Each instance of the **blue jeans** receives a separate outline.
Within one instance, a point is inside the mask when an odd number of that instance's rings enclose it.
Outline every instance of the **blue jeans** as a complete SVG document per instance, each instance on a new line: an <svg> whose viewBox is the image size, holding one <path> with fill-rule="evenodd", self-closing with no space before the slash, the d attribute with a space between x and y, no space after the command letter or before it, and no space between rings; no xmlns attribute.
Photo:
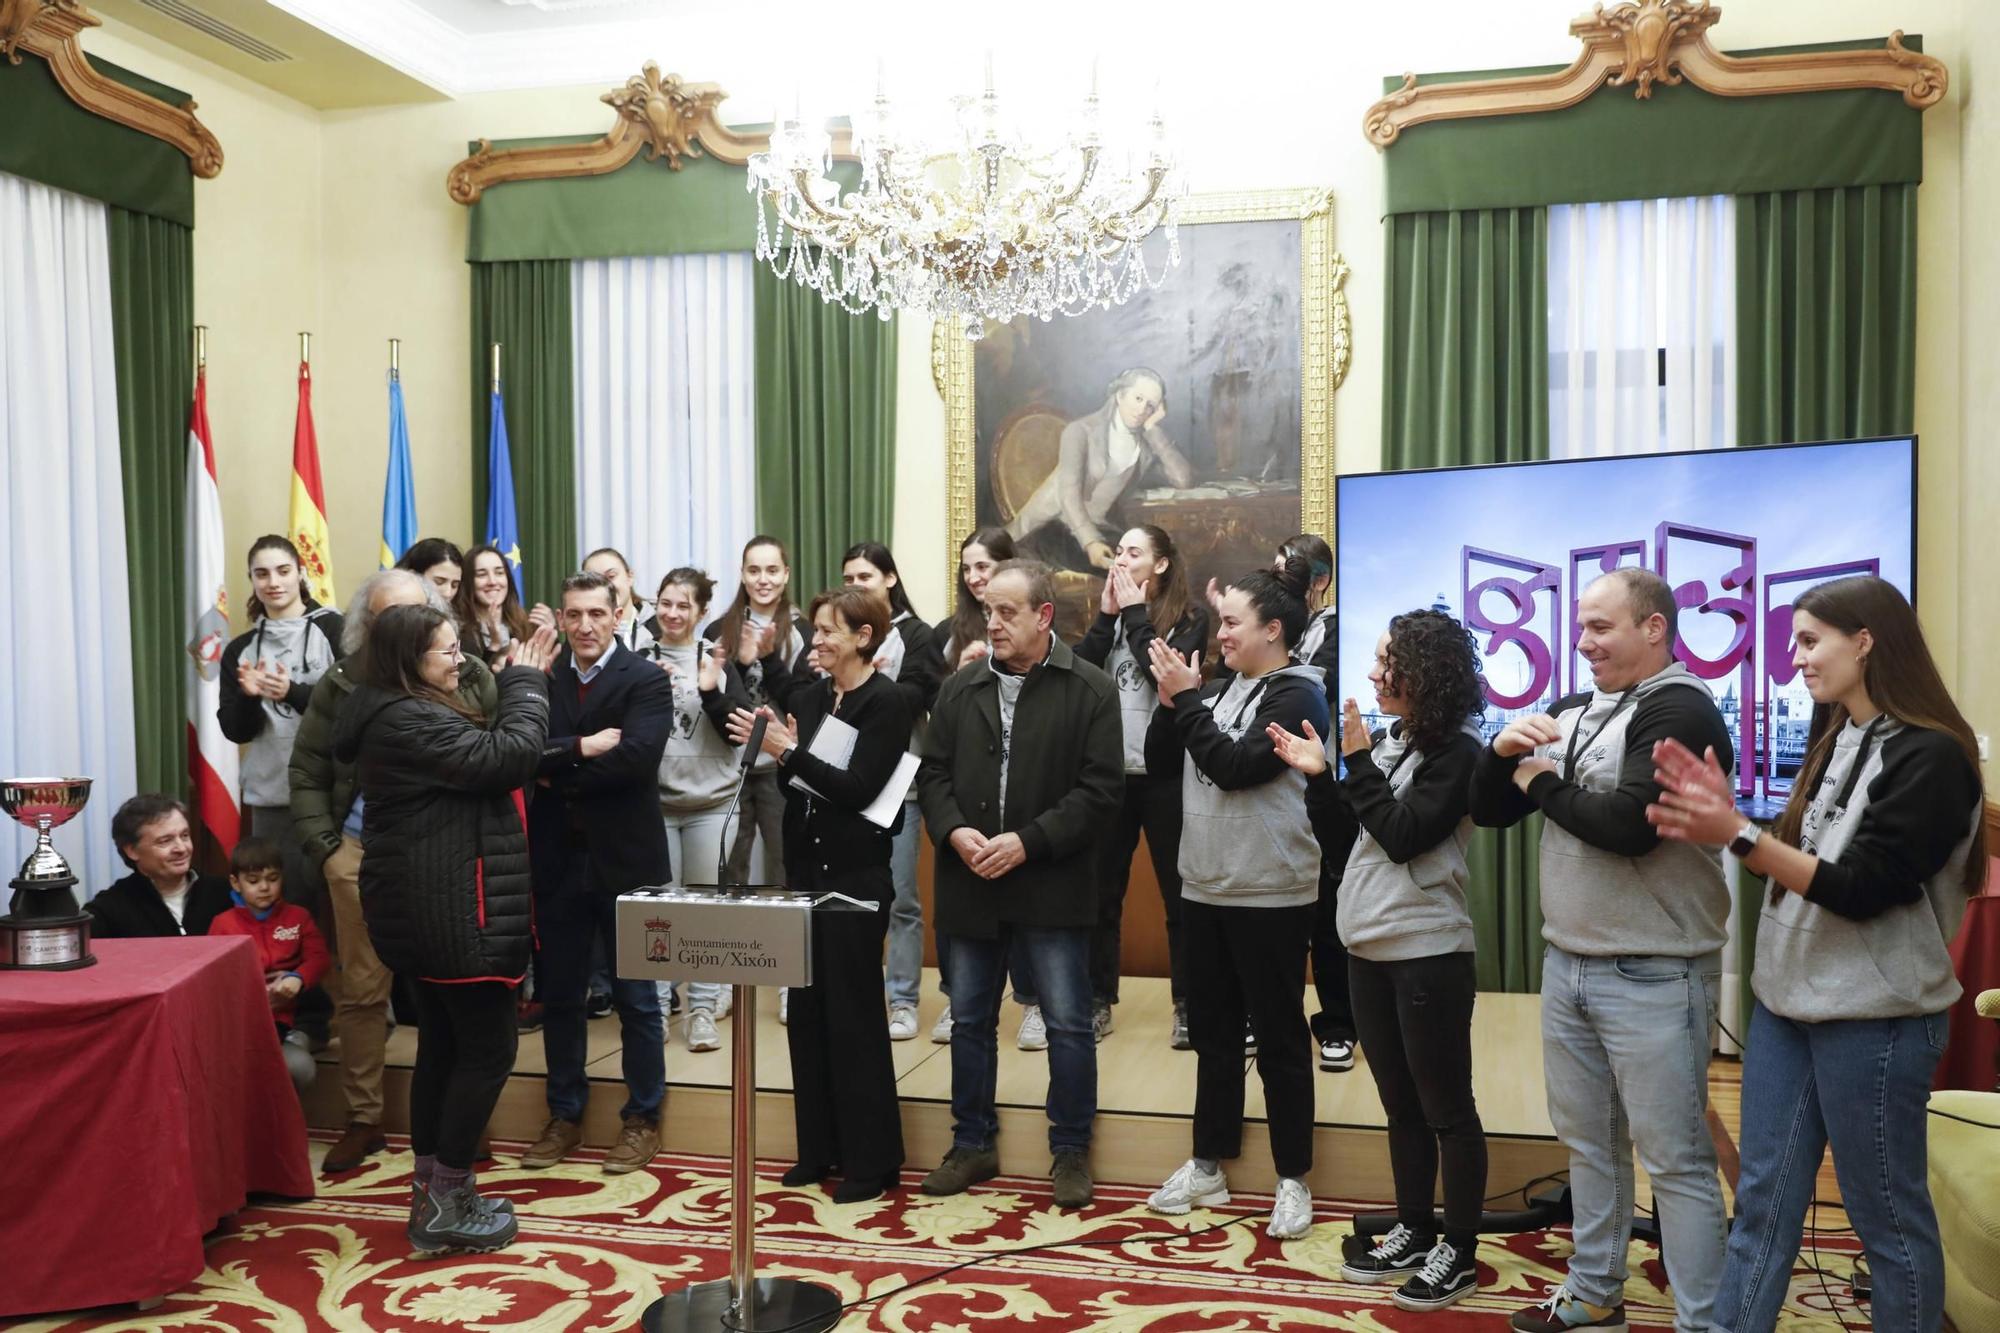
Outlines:
<svg viewBox="0 0 2000 1333"><path fill-rule="evenodd" d="M547 1102L552 1115L580 1122L589 1093L586 1075L588 1018L585 1006L594 947L601 944L609 958L616 959L614 934L615 896L591 891L571 891L537 897L535 905L540 948L535 961L545 1012L543 1036L547 1066ZM629 1093L621 1115L658 1122L664 1097L664 1025L655 983L613 978L610 989L621 1027L623 1074Z"/></svg>
<svg viewBox="0 0 2000 1333"><path fill-rule="evenodd" d="M886 955L886 988L889 1005L916 1007L919 1001L923 946L923 920L917 880L917 869L921 824L918 806L914 799L905 802L902 813L902 828L893 838L890 863L894 895L889 914Z"/></svg>
<svg viewBox="0 0 2000 1333"><path fill-rule="evenodd" d="M1097 1073L1089 975L1090 929L1001 926L997 940L950 935L953 1029L950 1047L955 1147L983 1148L994 1144L998 1131L996 1101L998 1017L1010 951L1030 959L1047 1028L1049 1074L1045 1106L1050 1125L1050 1149L1088 1149L1097 1103Z"/></svg>
<svg viewBox="0 0 2000 1333"><path fill-rule="evenodd" d="M1737 1223L1731 1235L1714 1315L1717 1333L1772 1329L1787 1293L1818 1168L1830 1141L1843 1202L1868 1257L1873 1284L1871 1326L1886 1333L1917 1333L1940 1328L1945 1285L1939 1232L1927 1186L1927 1105L1934 1072L1948 1038L1948 1013L1893 1019L1800 1023L1773 1015L1759 1002L1751 1015L1743 1072L1741 1153Z"/></svg>
<svg viewBox="0 0 2000 1333"><path fill-rule="evenodd" d="M1565 1283L1572 1294L1594 1305L1622 1304L1634 1202L1634 1150L1650 1176L1679 1331L1697 1333L1707 1330L1726 1245L1727 1223L1714 1147L1706 1124L1707 1078L1720 975L1719 953L1690 958L1657 955L1575 956L1551 945L1544 956L1542 1027L1546 1090L1553 1127L1569 1148L1575 1246Z"/></svg>

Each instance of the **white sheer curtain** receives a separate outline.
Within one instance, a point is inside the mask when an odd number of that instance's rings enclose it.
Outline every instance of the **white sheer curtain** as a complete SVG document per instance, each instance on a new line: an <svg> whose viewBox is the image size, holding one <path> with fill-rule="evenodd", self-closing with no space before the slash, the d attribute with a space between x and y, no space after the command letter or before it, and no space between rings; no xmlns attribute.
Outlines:
<svg viewBox="0 0 2000 1333"><path fill-rule="evenodd" d="M1550 207L1548 260L1551 458L1568 458L1730 447L1736 444L1736 384L1734 198L1715 196ZM1724 851L1724 871L1733 896L1718 1004L1722 1025L1739 1036L1744 1030L1741 977L1749 966L1738 931L1736 864ZM1732 1054L1740 1049L1729 1035L1721 1035L1718 1047Z"/></svg>
<svg viewBox="0 0 2000 1333"><path fill-rule="evenodd" d="M1549 209L1550 456L1560 458L1723 447L1735 444L1734 199L1727 196L1554 206Z"/></svg>
<svg viewBox="0 0 2000 1333"><path fill-rule="evenodd" d="M109 840L110 814L136 787L132 662L106 208L103 204L0 173L0 463L5 463L6 495L0 507L0 616L12 638L0 674L0 776L84 776L95 780L85 811L56 835L57 846L80 877L79 900L127 873ZM6 878L11 878L32 846L32 834L8 821Z"/></svg>
<svg viewBox="0 0 2000 1333"><path fill-rule="evenodd" d="M743 544L754 534L753 347L752 260L746 252L576 261L572 271L573 343L579 555L598 546L614 546L630 559L639 596L650 599L664 573L680 564L694 564L718 580L718 599L733 587Z"/></svg>

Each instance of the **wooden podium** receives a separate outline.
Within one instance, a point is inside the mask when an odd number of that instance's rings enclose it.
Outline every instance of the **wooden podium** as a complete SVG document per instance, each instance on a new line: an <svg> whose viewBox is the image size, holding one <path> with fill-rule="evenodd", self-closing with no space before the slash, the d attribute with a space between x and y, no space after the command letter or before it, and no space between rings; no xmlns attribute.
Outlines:
<svg viewBox="0 0 2000 1333"><path fill-rule="evenodd" d="M626 980L724 983L733 988L731 1108L731 1265L729 1278L691 1284L665 1294L646 1309L640 1326L647 1333L780 1333L819 1333L834 1326L842 1312L837 1294L824 1286L789 1278L754 1277L756 1038L758 992L762 986L802 987L812 984L811 918L814 912L876 910L876 905L831 894L796 892L773 886L689 886L634 891L620 896L616 906L617 976Z"/></svg>

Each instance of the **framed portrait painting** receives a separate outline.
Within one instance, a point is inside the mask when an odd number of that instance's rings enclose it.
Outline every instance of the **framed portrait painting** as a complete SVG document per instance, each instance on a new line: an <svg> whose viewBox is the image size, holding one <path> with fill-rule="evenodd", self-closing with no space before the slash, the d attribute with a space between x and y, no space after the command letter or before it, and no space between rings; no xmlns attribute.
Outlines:
<svg viewBox="0 0 2000 1333"><path fill-rule="evenodd" d="M1333 248L1331 197L1323 188L1193 196L1179 214L1179 264L1167 269L1167 241L1158 231L1147 240L1149 270L1166 275L1156 288L1147 283L1124 304L1073 316L987 324L982 338L968 341L955 326L939 325L933 346L934 368L946 401L949 439L950 587L957 587L957 543L978 527L1006 528L1020 556L1042 560L1056 571L1057 631L1074 642L1097 608L1105 570L1123 532L1144 523L1169 532L1188 566L1192 589L1269 562L1280 543L1301 530L1333 537L1331 395L1346 372L1350 343L1342 258Z"/></svg>

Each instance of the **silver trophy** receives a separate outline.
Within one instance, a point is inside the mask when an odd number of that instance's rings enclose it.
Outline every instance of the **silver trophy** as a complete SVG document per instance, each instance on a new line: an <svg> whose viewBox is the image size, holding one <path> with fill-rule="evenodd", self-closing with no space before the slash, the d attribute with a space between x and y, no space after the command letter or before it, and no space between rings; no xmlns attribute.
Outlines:
<svg viewBox="0 0 2000 1333"><path fill-rule="evenodd" d="M78 881L68 864L52 845L51 831L73 818L85 807L93 781L87 778L17 778L0 781L0 807L21 825L38 830L36 846L10 885L15 890L8 915L0 918L0 968L61 970L83 967L95 962L89 946L91 917L80 909L72 889Z"/></svg>

